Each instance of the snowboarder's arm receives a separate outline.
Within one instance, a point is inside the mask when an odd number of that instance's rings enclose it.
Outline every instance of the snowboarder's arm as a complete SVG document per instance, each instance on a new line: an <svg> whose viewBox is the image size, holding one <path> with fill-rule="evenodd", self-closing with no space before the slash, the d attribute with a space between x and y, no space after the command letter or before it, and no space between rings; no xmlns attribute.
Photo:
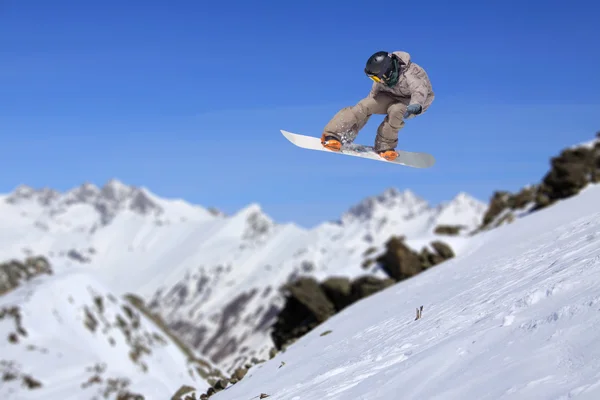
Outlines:
<svg viewBox="0 0 600 400"><path fill-rule="evenodd" d="M410 74L406 74L407 82L409 87L411 91L411 99L409 105L417 104L423 107L427 98L429 90L428 89L428 82L426 77Z"/></svg>

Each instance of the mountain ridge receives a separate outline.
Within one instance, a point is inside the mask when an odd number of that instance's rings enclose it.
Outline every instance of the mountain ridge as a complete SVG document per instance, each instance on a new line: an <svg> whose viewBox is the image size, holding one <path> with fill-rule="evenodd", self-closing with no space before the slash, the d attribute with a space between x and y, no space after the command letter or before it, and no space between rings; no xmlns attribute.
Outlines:
<svg viewBox="0 0 600 400"><path fill-rule="evenodd" d="M485 204L461 192L452 200L432 206L412 192L389 188L381 194L368 198L335 221L327 221L308 229L293 223L278 223L266 214L259 203L252 202L230 215L216 215L204 207L181 201L161 198L146 189L127 185L114 178L100 187L87 183L64 192L21 186L0 201L0 221L15 228L0 235L4 245L4 259L30 254L47 255L55 267L66 269L85 267L119 294L134 293L143 297L152 311L162 316L168 325L190 345L212 360L218 368L227 369L245 351L245 359L265 357L271 348L268 329L284 302L279 286L305 274L323 278L333 274L355 277L365 273L382 277L386 274L376 269L367 270L363 267L365 250L375 247L382 247L391 234L399 233L409 237L408 243L418 250L436 237L434 231L444 213L471 216L482 215ZM465 234L442 238L458 253L467 241ZM366 206L372 214L369 219L359 215L356 210ZM473 229L474 221L465 221Z"/></svg>
<svg viewBox="0 0 600 400"><path fill-rule="evenodd" d="M351 206L336 219L324 220L312 227L303 227L294 221L282 223L274 221L259 202L250 202L228 215L215 208L189 202L181 198L174 198L159 196L144 186L130 185L116 178L111 178L101 185L97 185L87 181L63 191L48 187L38 188L22 183L9 192L0 194L0 201L18 206L28 202L36 203L42 206L67 206L75 204L83 204L94 205L101 209L107 207L117 211L128 209L144 214L149 214L153 211L155 215L166 213L164 204L183 206L191 210L195 210L208 216L229 217L243 213L251 213L258 212L277 225L292 224L308 232L315 229L322 224L342 222L345 217L356 213L362 207L366 207L368 202L380 202L399 200L426 205L430 207L441 207L465 198L480 205L486 205L486 203L463 191L458 191L456 195L449 200L442 201L437 204L433 205L415 193L410 189L400 190L395 187L388 187L379 194L368 196ZM59 214L60 210L52 210L53 214ZM106 223L110 222L111 218L107 218Z"/></svg>

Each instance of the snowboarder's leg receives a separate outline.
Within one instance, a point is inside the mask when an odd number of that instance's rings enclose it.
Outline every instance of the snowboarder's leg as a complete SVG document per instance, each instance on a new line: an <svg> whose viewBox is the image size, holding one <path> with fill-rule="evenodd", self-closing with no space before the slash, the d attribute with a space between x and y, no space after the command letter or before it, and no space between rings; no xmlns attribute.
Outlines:
<svg viewBox="0 0 600 400"><path fill-rule="evenodd" d="M393 101L390 97L384 94L378 94L377 96L364 98L354 106L344 108L335 115L324 128L321 138L322 145L330 150L339 151L343 143L351 143L355 140L358 133L367 123L371 115L376 114L386 114L389 106Z"/></svg>
<svg viewBox="0 0 600 400"><path fill-rule="evenodd" d="M398 133L405 126L404 115L408 106L404 100L390 105L387 110L387 114L383 122L378 126L377 135L375 140L374 149L378 153L384 158L391 161L397 158L398 154L395 150L398 142Z"/></svg>

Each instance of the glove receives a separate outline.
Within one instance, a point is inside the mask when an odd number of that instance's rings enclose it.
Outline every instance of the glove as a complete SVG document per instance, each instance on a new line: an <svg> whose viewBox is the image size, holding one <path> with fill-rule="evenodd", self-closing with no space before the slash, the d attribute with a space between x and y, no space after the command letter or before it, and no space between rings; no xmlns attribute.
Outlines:
<svg viewBox="0 0 600 400"><path fill-rule="evenodd" d="M411 115L417 115L421 113L422 109L421 105L417 104L412 104L408 106L404 116L405 119L409 117Z"/></svg>

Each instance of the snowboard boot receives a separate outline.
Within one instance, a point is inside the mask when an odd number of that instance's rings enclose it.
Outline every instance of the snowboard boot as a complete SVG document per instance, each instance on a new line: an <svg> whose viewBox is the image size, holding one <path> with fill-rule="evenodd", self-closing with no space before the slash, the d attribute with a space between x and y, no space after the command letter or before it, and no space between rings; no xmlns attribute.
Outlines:
<svg viewBox="0 0 600 400"><path fill-rule="evenodd" d="M397 158L399 154L394 150L385 150L387 151L382 151L378 153L380 156L388 161L393 161Z"/></svg>
<svg viewBox="0 0 600 400"><path fill-rule="evenodd" d="M321 144L326 148L329 150L336 151L340 151L342 145L340 141L335 137L330 135L322 134L321 140Z"/></svg>

